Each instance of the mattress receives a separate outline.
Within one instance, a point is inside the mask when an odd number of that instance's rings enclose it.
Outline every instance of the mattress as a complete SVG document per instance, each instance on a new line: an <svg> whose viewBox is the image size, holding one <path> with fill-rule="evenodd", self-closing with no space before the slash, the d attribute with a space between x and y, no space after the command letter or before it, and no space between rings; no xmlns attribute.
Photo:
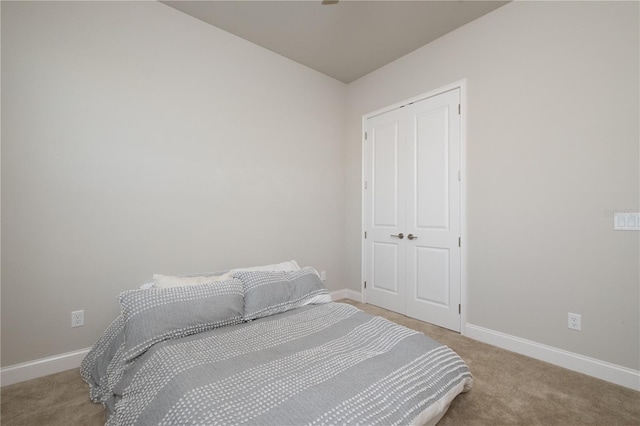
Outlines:
<svg viewBox="0 0 640 426"><path fill-rule="evenodd" d="M102 335L83 362L80 374L90 386L90 396L93 401L104 405L107 413L107 425L243 425L435 424L446 411L450 403L457 395L470 389L473 381L469 368L454 351L423 334L379 317L370 315L348 304L331 302L307 305L248 321L206 329L183 336L167 337L151 342L141 353L127 354L125 328L131 326L124 315L119 316Z"/></svg>

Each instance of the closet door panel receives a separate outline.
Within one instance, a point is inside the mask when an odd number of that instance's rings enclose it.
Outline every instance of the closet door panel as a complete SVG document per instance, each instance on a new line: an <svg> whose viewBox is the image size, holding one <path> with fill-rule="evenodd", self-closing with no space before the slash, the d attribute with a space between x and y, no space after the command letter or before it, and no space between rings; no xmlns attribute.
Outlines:
<svg viewBox="0 0 640 426"><path fill-rule="evenodd" d="M399 210L399 142L399 122L391 121L373 129L372 136L372 183L373 201L372 218L374 227L396 227L400 224L398 218Z"/></svg>
<svg viewBox="0 0 640 426"><path fill-rule="evenodd" d="M406 184L406 172L402 165L406 161L404 143L403 116L398 110L367 120L367 137L365 141L365 180L366 184L364 213L366 226L365 268L366 294L367 302L398 312L404 311L405 299L405 252L404 239L400 235L405 226Z"/></svg>
<svg viewBox="0 0 640 426"><path fill-rule="evenodd" d="M416 247L414 251L415 259L413 264L416 270L412 272L416 279L421 285L414 286L415 291L414 298L419 301L443 307L448 307L449 303L450 262L449 250L440 248L424 247Z"/></svg>
<svg viewBox="0 0 640 426"><path fill-rule="evenodd" d="M416 200L415 227L424 228L447 229L449 225L449 158L448 129L448 109L445 105L417 115L414 119L414 134L415 170L414 195Z"/></svg>
<svg viewBox="0 0 640 426"><path fill-rule="evenodd" d="M405 247L408 253L406 266L407 278L405 284L407 288L406 315L460 332L460 249L458 242L461 230L460 217L460 183L458 179L458 171L460 167L460 117L458 113L459 91L455 90L414 103L406 108L411 130L407 143L408 148L407 157L413 160L408 161L407 233L413 235Z"/></svg>

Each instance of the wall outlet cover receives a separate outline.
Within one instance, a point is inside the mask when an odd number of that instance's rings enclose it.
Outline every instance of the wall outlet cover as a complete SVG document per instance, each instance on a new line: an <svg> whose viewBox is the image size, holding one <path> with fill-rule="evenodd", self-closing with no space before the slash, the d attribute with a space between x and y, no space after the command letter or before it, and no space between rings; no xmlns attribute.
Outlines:
<svg viewBox="0 0 640 426"><path fill-rule="evenodd" d="M77 311L72 311L71 314L71 327L77 327L84 326L84 310L79 310Z"/></svg>
<svg viewBox="0 0 640 426"><path fill-rule="evenodd" d="M572 313L568 313L568 328L573 330L580 331L581 329L581 315L579 314Z"/></svg>

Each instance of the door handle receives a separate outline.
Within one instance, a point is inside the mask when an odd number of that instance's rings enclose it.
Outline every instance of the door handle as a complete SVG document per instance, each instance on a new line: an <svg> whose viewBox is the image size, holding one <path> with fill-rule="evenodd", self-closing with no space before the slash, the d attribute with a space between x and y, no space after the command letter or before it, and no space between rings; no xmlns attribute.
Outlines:
<svg viewBox="0 0 640 426"><path fill-rule="evenodd" d="M410 234L406 237L410 240L416 239L419 237L412 235L414 234Z"/></svg>
<svg viewBox="0 0 640 426"><path fill-rule="evenodd" d="M403 233L400 233L396 235L390 235L391 237L395 237L401 239L405 238L404 237Z"/></svg>

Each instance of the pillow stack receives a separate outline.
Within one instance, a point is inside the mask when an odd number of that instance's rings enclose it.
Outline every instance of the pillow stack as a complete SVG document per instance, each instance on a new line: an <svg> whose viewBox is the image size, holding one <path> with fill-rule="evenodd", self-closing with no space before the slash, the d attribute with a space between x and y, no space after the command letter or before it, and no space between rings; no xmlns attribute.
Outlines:
<svg viewBox="0 0 640 426"><path fill-rule="evenodd" d="M140 289L126 291L120 294L121 316L124 322L125 361L129 361L139 356L157 342L182 337L223 326L232 325L283 312L309 304L329 303L331 299L327 290L314 269L309 267L301 269L294 260L277 264L237 269L222 273L203 274L195 276L170 276L158 274L153 275L154 281Z"/></svg>

